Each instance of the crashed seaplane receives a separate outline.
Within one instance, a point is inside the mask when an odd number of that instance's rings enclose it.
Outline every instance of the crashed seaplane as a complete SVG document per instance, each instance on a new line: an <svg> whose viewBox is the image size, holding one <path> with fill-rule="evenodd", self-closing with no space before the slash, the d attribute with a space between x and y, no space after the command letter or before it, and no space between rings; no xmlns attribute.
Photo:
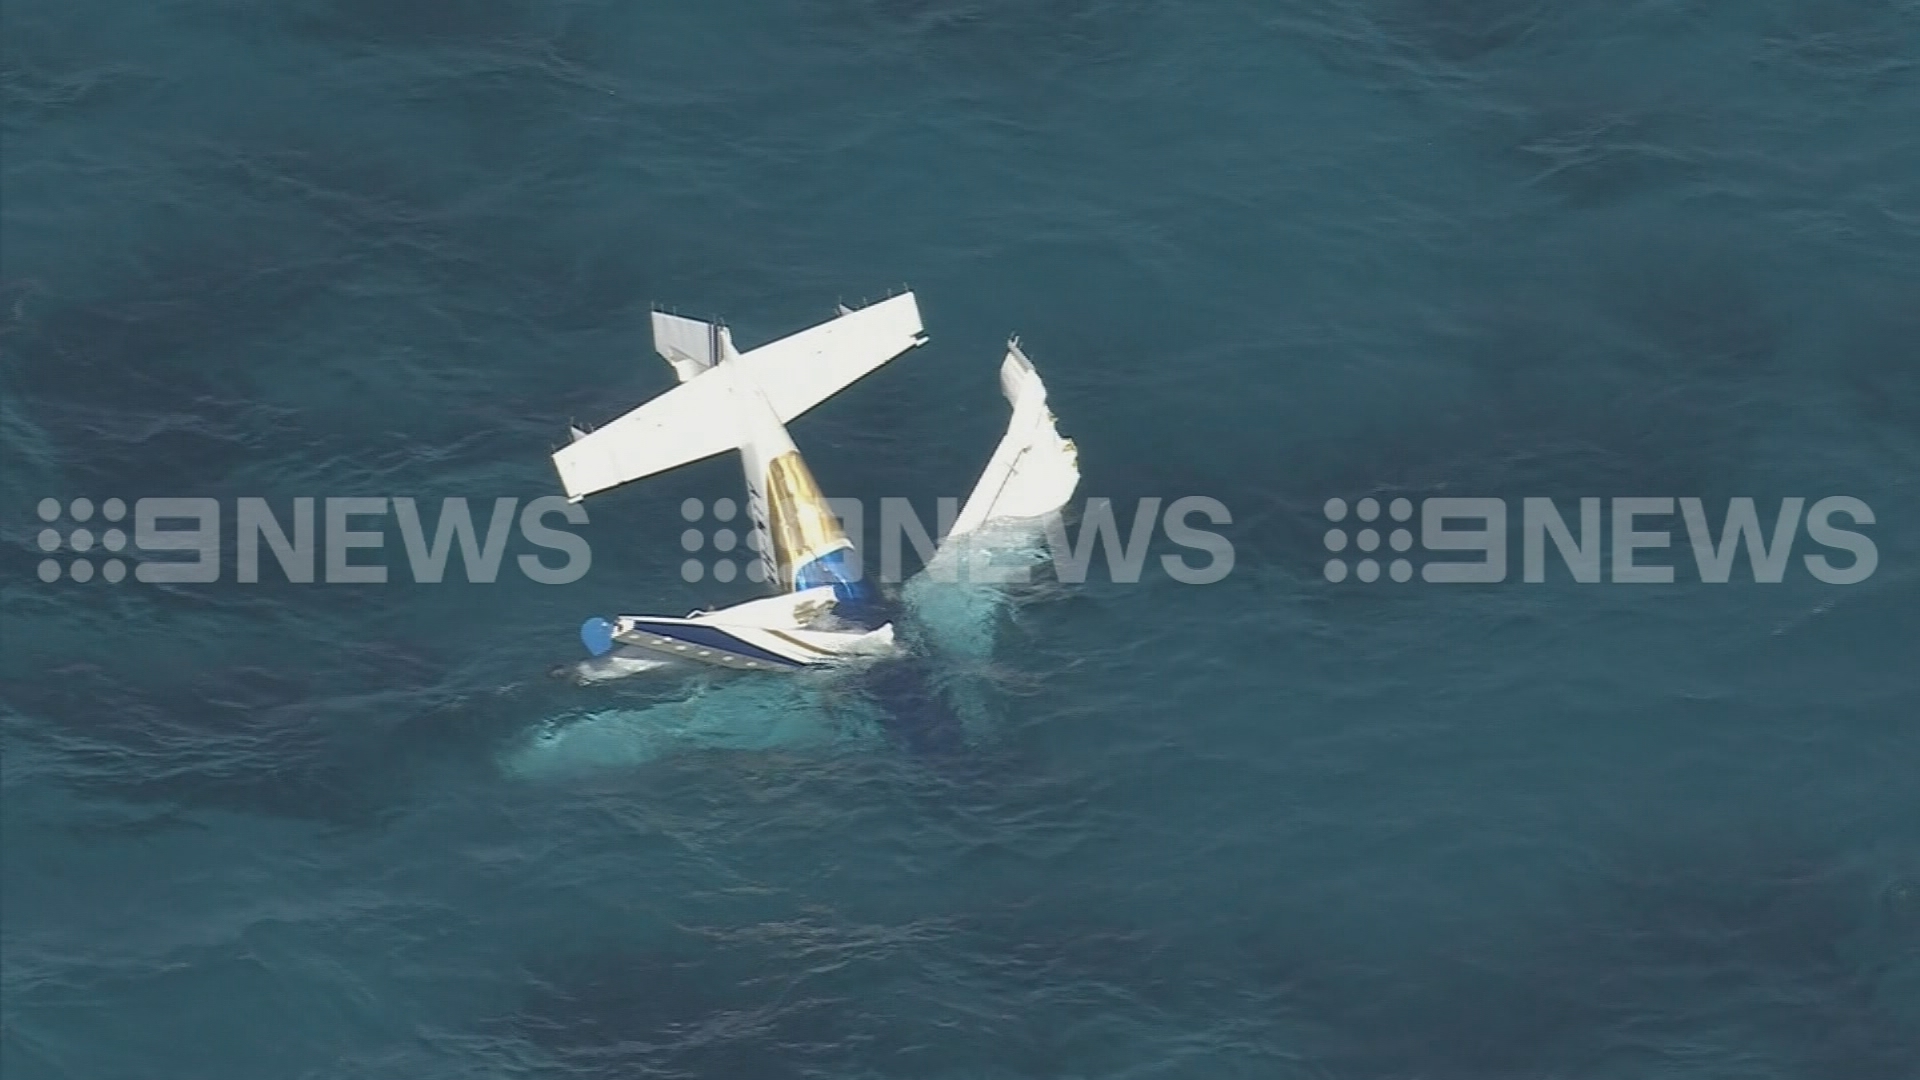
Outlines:
<svg viewBox="0 0 1920 1080"><path fill-rule="evenodd" d="M580 638L592 657L581 672L656 667L672 659L745 670L791 671L846 663L896 652L894 628L876 586L861 574L852 546L785 427L857 380L927 341L915 296L909 292L855 311L840 307L836 318L742 353L736 351L727 327L656 311L651 318L655 347L678 375L679 385L595 431L572 430L573 441L552 456L567 497L572 501L729 451L740 452L761 572L754 576L775 586L776 594L682 617L639 615L587 619ZM934 556L936 561L994 523L1039 521L1063 507L1079 482L1075 445L1058 434L1043 384L1016 340L1011 339L999 373L1003 392L1013 409L1010 426Z"/></svg>

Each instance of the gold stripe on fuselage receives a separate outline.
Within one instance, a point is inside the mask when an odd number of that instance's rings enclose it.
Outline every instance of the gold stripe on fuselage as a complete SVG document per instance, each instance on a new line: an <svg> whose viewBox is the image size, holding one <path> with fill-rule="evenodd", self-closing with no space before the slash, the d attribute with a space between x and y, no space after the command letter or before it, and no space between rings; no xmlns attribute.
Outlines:
<svg viewBox="0 0 1920 1080"><path fill-rule="evenodd" d="M775 560L782 582L791 588L796 569L831 551L852 546L798 451L792 450L775 457L768 463L766 479L769 525Z"/></svg>

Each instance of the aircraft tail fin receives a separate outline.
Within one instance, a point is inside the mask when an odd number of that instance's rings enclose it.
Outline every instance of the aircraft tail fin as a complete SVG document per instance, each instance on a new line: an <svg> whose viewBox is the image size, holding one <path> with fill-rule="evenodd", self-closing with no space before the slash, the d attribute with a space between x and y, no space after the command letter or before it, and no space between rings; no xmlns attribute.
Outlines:
<svg viewBox="0 0 1920 1080"><path fill-rule="evenodd" d="M680 382L685 383L708 370L734 351L729 331L724 326L683 317L655 310L652 314L652 331L656 352L672 366Z"/></svg>

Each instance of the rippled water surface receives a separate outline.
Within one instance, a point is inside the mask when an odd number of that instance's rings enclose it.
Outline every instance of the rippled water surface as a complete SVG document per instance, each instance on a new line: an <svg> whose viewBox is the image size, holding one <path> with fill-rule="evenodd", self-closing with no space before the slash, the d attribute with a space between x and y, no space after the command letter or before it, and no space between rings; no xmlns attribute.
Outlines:
<svg viewBox="0 0 1920 1080"><path fill-rule="evenodd" d="M4 598L0 1066L8 1080L543 1077L1310 1078L1314 1080L1912 1079L1920 1063L1920 9L1912 0L1194 0L783 0L705 5L569 0L9 0L0 37L0 358ZM738 494L737 465L719 458L591 502L592 571L577 583L290 584L270 566L259 583L41 582L41 498L266 497L284 517L297 496L537 497L557 490L547 457L573 419L599 423L671 384L647 340L650 304L721 316L751 345L905 284L916 289L932 342L793 426L830 495L964 496L1006 420L994 370L1011 331L1040 365L1093 497L1216 497L1232 511L1233 572L1216 584L1047 582L925 627L914 665L862 680L639 679L582 688L549 678L586 614L683 610L751 596L751 586L682 581L682 500ZM1859 585L1823 585L1793 562L1781 584L1702 584L1677 530L1673 585L1521 583L1484 586L1326 580L1327 498L1601 496L1756 497L1769 524L1781 498L1852 495L1873 507L1878 570ZM667 724L762 733L729 746L642 746ZM966 742L902 737L924 724L964 723Z"/></svg>

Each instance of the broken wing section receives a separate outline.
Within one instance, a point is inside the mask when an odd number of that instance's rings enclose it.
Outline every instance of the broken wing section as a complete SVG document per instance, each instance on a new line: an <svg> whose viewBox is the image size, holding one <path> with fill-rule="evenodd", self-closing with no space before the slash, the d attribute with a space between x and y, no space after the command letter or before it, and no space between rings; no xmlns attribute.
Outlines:
<svg viewBox="0 0 1920 1080"><path fill-rule="evenodd" d="M955 521L948 537L965 536L991 521L1040 518L1061 508L1072 495L1080 480L1076 444L1059 434L1054 416L1048 406L1046 388L1016 340L1010 341L1001 369L1001 389L1014 409L1009 427Z"/></svg>

